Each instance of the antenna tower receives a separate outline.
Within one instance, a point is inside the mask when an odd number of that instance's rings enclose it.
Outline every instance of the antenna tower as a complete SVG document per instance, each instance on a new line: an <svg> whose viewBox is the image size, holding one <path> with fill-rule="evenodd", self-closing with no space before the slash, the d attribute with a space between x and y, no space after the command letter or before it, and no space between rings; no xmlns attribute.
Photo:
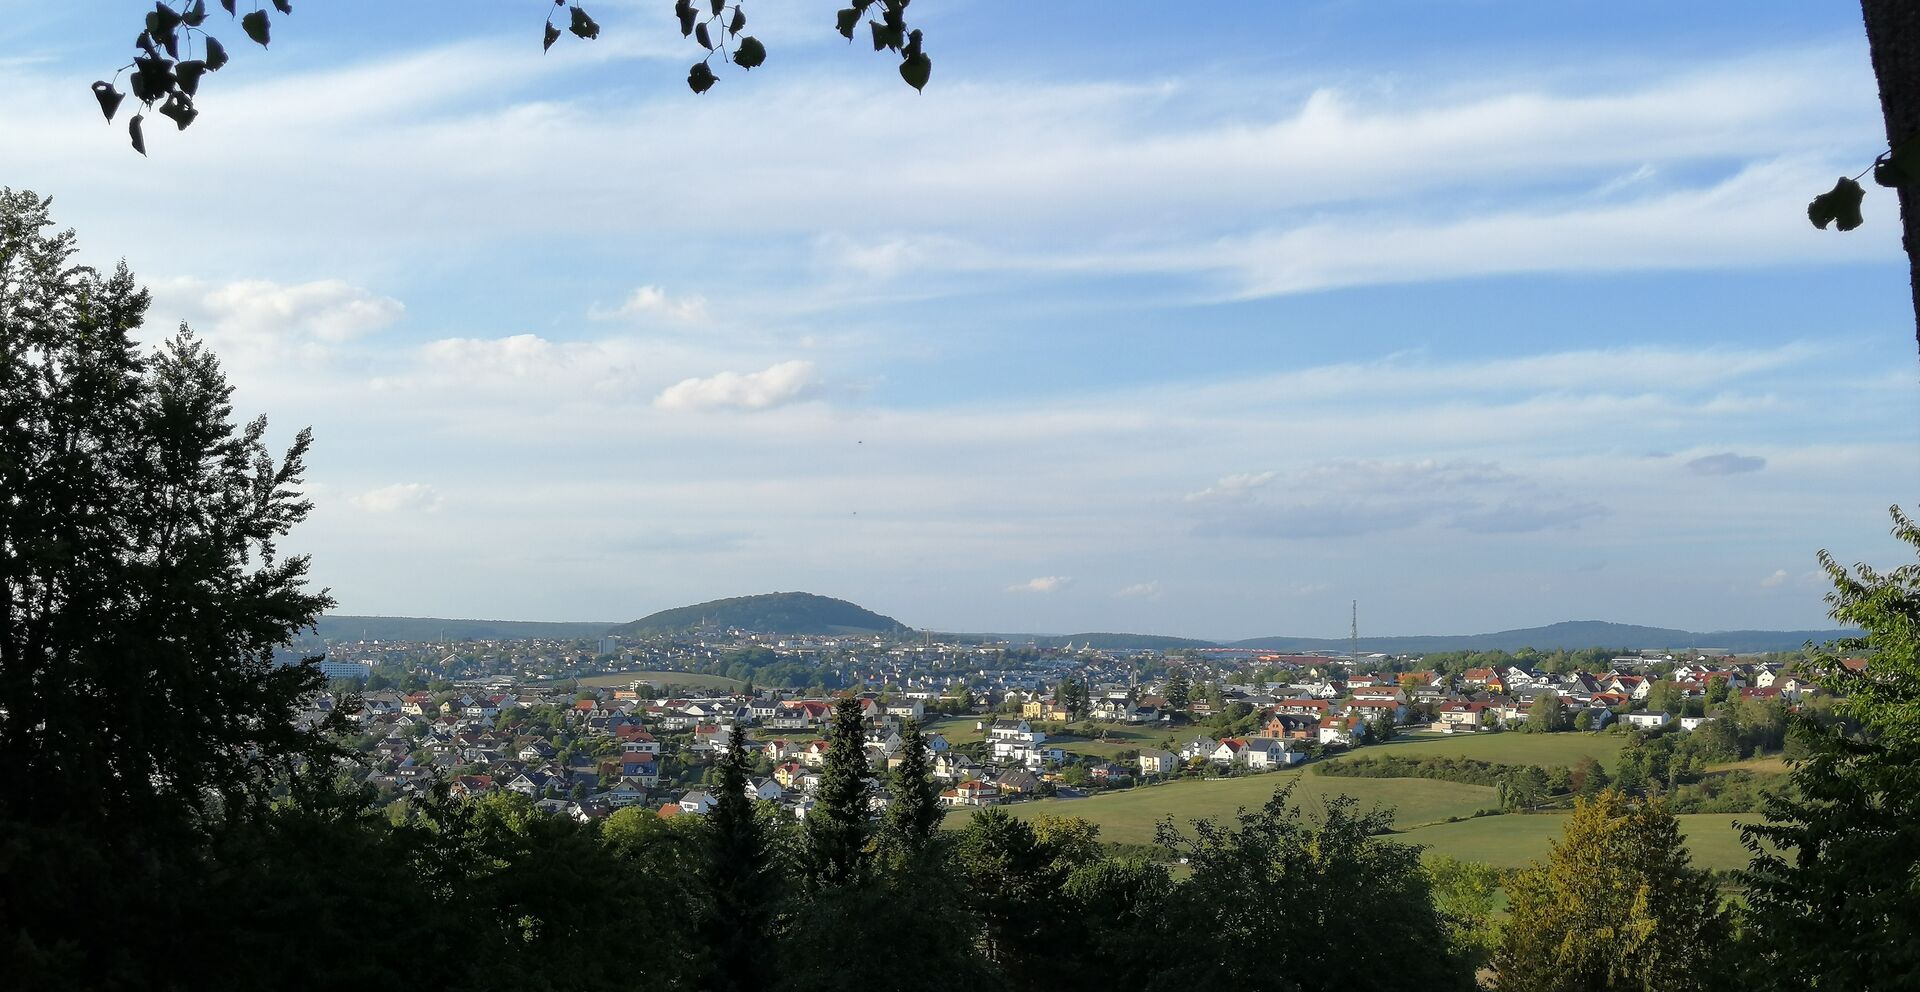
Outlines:
<svg viewBox="0 0 1920 992"><path fill-rule="evenodd" d="M1351 602L1350 635L1350 660L1357 665L1358 659L1357 599Z"/></svg>

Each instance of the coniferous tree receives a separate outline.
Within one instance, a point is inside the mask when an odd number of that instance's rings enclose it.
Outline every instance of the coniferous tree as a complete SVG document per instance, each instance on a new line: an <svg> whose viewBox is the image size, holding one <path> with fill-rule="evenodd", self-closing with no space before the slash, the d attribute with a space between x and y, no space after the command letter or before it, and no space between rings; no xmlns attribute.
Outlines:
<svg viewBox="0 0 1920 992"><path fill-rule="evenodd" d="M813 808L806 813L805 838L811 880L819 886L853 885L865 879L870 859L868 844L870 834L864 724L860 699L845 696L835 705L830 732L830 744Z"/></svg>
<svg viewBox="0 0 1920 992"><path fill-rule="evenodd" d="M1177 667L1172 670L1167 681L1165 695L1169 707L1175 710L1183 710L1187 707L1191 691L1191 683L1183 667Z"/></svg>
<svg viewBox="0 0 1920 992"><path fill-rule="evenodd" d="M938 785L933 778L931 760L925 736L917 721L909 720L904 724L901 762L895 771L890 784L891 801L886 818L888 839L898 846L901 854L913 858L922 853L934 835L944 814L940 806Z"/></svg>
<svg viewBox="0 0 1920 992"><path fill-rule="evenodd" d="M756 992L769 986L768 954L774 903L770 840L758 818L755 802L748 797L749 779L744 727L734 726L728 736L727 746L718 764L717 801L707 817L708 849L704 877L710 904L702 926L705 945L711 956L711 988L719 992Z"/></svg>

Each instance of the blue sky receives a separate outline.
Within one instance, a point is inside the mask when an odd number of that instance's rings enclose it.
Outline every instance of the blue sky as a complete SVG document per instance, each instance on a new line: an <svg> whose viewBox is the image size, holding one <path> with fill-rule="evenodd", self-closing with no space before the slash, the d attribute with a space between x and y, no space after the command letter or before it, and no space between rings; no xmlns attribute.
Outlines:
<svg viewBox="0 0 1920 992"><path fill-rule="evenodd" d="M86 85L122 62L138 4L0 2L0 81L14 97L0 127L0 183L49 193L94 262L123 256L155 290L154 332L187 320L223 354L245 410L267 413L281 437L313 424L315 516L294 537L347 613L618 620L711 597L796 588L845 597L922 627L980 630L1124 629L1218 637L1342 633L1354 598L1366 633L1468 632L1586 617L1702 629L1824 625L1816 549L1873 561L1894 553L1884 509L1915 494L1920 385L1893 197L1870 187L1866 227L1843 237L1805 224L1805 200L1871 161L1883 137L1856 6L1845 3L1310 2L1202 8L1156 2L915 3L936 68L923 95L900 84L892 62L833 34L831 3L748 4L770 60L696 99L681 82L693 55L664 2L591 4L603 37L538 51L542 4L299 3L263 53L214 20L235 61L203 86L201 121L183 135L150 128L148 160L99 120Z"/></svg>

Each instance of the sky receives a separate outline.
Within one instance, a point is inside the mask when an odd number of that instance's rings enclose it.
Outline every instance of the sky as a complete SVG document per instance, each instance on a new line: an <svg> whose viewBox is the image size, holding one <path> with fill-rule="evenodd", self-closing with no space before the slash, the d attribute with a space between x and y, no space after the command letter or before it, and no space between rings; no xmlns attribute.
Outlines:
<svg viewBox="0 0 1920 992"><path fill-rule="evenodd" d="M663 0L589 3L602 35L539 49L544 3L297 3L263 52L217 10L209 23L234 60L204 82L193 128L149 127L146 159L100 117L87 85L125 62L143 7L133 2L0 0L0 184L48 194L94 265L124 259L154 292L148 341L186 322L223 357L242 414L266 414L280 444L310 424L312 517L282 546L307 553L344 614L617 621L716 597L795 589L842 597L920 628L979 631L1123 630L1217 638L1344 635L1356 599L1362 634L1468 633L1586 618L1704 630L1828 626L1816 554L1899 565L1886 508L1920 494L1920 375L1894 196L1869 184L1864 227L1844 235L1807 224L1806 201L1869 165L1885 141L1857 5L1837 1L1330 0L1202 6L1118 0L921 0L909 9L935 67L922 94L901 83L893 59L838 38L832 2L747 3L748 26L770 57L696 97L683 82L695 54Z"/></svg>

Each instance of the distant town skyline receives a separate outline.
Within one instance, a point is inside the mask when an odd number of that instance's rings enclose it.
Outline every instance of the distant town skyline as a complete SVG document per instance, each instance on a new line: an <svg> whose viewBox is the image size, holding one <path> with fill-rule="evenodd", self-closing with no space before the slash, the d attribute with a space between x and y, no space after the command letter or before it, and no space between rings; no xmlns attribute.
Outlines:
<svg viewBox="0 0 1920 992"><path fill-rule="evenodd" d="M1694 630L1826 628L1819 548L1846 562L1897 560L1884 508L1920 496L1920 394L1894 197L1871 188L1863 229L1842 236L1806 223L1806 200L1873 161L1884 135L1857 8L1799 3L1315 3L1251 6L1223 33L1170 6L1061 0L1012 16L984 4L915 5L936 68L924 94L901 85L891 62L837 38L829 9L787 4L749 11L770 59L696 99L682 83L690 53L663 4L596 4L602 38L541 52L522 5L381 12L382 31L365 30L366 5L303 5L211 82L192 130L150 129L146 160L101 122L86 84L126 61L127 10L0 1L0 79L12 92L0 183L48 194L93 265L124 259L154 291L150 341L187 320L223 357L242 415L266 414L280 443L311 423L313 518L288 540L348 614L619 621L707 599L785 589L830 594L921 626L960 631L1122 631L1197 637L1344 636L1354 598L1363 634L1475 633L1585 618Z"/></svg>

